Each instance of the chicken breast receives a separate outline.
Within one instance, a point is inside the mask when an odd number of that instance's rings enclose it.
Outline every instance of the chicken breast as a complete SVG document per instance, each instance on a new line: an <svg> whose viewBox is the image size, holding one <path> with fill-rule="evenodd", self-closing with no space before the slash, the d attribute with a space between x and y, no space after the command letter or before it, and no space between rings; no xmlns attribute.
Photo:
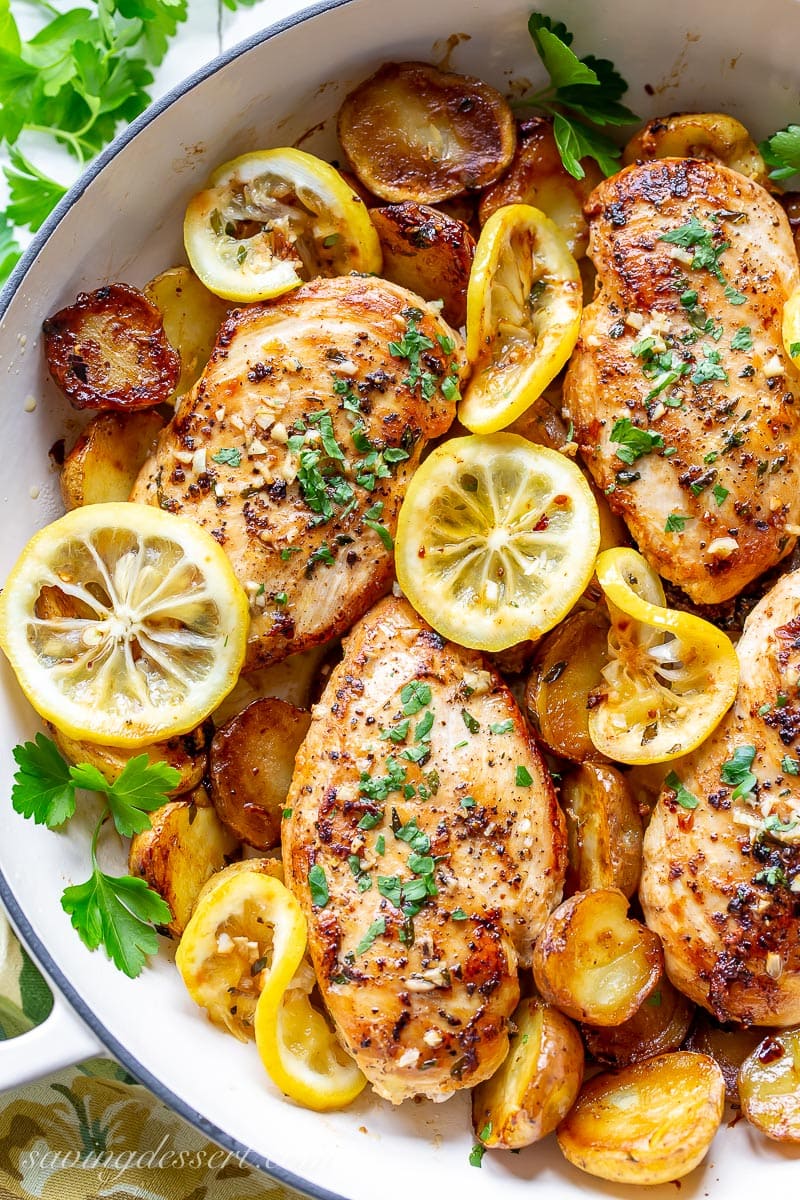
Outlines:
<svg viewBox="0 0 800 1200"><path fill-rule="evenodd" d="M800 570L782 577L751 613L737 650L741 661L741 682L735 704L713 738L677 766L678 779L699 802L694 810L681 805L673 787L663 791L645 837L641 899L647 922L663 939L669 975L677 987L721 1020L780 1027L800 1021L800 664Z"/></svg>
<svg viewBox="0 0 800 1200"><path fill-rule="evenodd" d="M300 900L308 920L310 950L323 996L344 1042L379 1094L395 1103L416 1095L442 1099L493 1074L508 1050L508 1022L518 998L517 961L529 962L534 937L561 896L565 863L565 832L550 778L512 694L479 654L446 642L420 619L404 599L386 598L365 616L347 640L344 659L332 674L297 759L282 836L287 883Z"/></svg>
<svg viewBox="0 0 800 1200"><path fill-rule="evenodd" d="M459 374L464 368L463 343L430 306L400 287L375 278L347 277L318 279L274 301L234 311L223 324L211 359L198 383L182 400L139 476L131 498L192 517L222 544L251 600L251 631L245 670L267 665L345 631L388 588L393 572L392 538L405 487L428 440L444 433L453 421Z"/></svg>
<svg viewBox="0 0 800 1200"><path fill-rule="evenodd" d="M614 510L623 516L639 547L660 574L682 588L695 602L712 604L729 599L791 549L800 512L800 478L797 465L800 377L783 349L781 334L782 305L800 281L797 256L785 212L759 184L722 166L699 160L669 159L636 164L598 186L586 207L592 223L589 253L598 271L598 291L583 315L580 337L565 381L565 402L583 457Z"/></svg>

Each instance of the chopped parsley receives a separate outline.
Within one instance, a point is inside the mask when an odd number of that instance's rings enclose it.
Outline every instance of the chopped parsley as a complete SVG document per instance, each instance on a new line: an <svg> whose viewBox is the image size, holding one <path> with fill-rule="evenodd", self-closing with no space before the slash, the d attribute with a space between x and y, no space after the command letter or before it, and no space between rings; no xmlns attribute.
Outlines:
<svg viewBox="0 0 800 1200"><path fill-rule="evenodd" d="M729 490L717 483L712 490L713 495L717 503L718 507L722 505L729 495Z"/></svg>
<svg viewBox="0 0 800 1200"><path fill-rule="evenodd" d="M463 921L468 919L467 915L463 908L459 906L454 909L451 914L452 919L458 921Z"/></svg>
<svg viewBox="0 0 800 1200"><path fill-rule="evenodd" d="M775 865L761 870L754 875L753 880L754 883L761 883L773 888L779 886L785 886L789 883L783 867L779 865Z"/></svg>
<svg viewBox="0 0 800 1200"><path fill-rule="evenodd" d="M363 520L365 525L377 533L385 548L390 551L394 548L393 538L387 527L381 523L379 519L382 514L384 506L383 501L377 501L365 511Z"/></svg>
<svg viewBox="0 0 800 1200"><path fill-rule="evenodd" d="M781 767L785 774L793 776L797 776L800 775L800 761L787 755L782 758Z"/></svg>
<svg viewBox="0 0 800 1200"><path fill-rule="evenodd" d="M319 864L315 864L309 871L308 876L308 880L312 903L316 907L324 908L329 902L329 892L328 885L325 873L323 869Z"/></svg>
<svg viewBox="0 0 800 1200"><path fill-rule="evenodd" d="M393 791L399 791L406 778L406 768L390 755L385 762L387 773L384 777L373 777L362 771L360 778L360 793L373 800L384 802Z"/></svg>
<svg viewBox="0 0 800 1200"><path fill-rule="evenodd" d="M462 719L470 734L474 734L478 733L481 727L479 722L467 709L462 709L461 712Z"/></svg>
<svg viewBox="0 0 800 1200"><path fill-rule="evenodd" d="M756 749L751 744L737 747L732 758L723 764L721 768L721 778L724 783L735 788L731 799L749 799L758 782L757 778L750 769L756 755Z"/></svg>
<svg viewBox="0 0 800 1200"><path fill-rule="evenodd" d="M434 722L434 716L432 711L428 710L423 715L421 719L416 725L414 733L414 738L415 742L429 741L431 732Z"/></svg>
<svg viewBox="0 0 800 1200"><path fill-rule="evenodd" d="M315 566L319 563L331 566L334 562L334 558L327 543L323 542L309 557L306 563L305 572L308 577L312 574Z"/></svg>
<svg viewBox="0 0 800 1200"><path fill-rule="evenodd" d="M693 519L690 515L684 515L677 513L670 513L667 518L665 525L665 532L683 532L687 522Z"/></svg>
<svg viewBox="0 0 800 1200"><path fill-rule="evenodd" d="M289 546L291 547L282 548L280 552L280 557L282 561L286 561L290 560L291 556L296 553L299 553L301 548L297 546Z"/></svg>
<svg viewBox="0 0 800 1200"><path fill-rule="evenodd" d="M721 255L731 246L728 241L716 242L715 235L720 229L710 229L701 223L695 215L686 224L668 233L661 235L658 240L694 251L691 266L692 270L708 270L724 287L724 294L730 303L737 305L746 303L746 297L726 280L720 263Z"/></svg>
<svg viewBox="0 0 800 1200"><path fill-rule="evenodd" d="M654 450L664 448L664 441L662 435L650 432L634 425L630 419L626 417L616 421L610 436L610 440L617 444L616 455L620 460L628 465L632 465L640 458Z"/></svg>
<svg viewBox="0 0 800 1200"><path fill-rule="evenodd" d="M380 736L380 740L388 740L396 744L402 743L406 738L408 734L410 722L409 718L405 718L392 727L381 729Z"/></svg>
<svg viewBox="0 0 800 1200"><path fill-rule="evenodd" d="M512 718L509 718L501 722L490 724L489 728L492 734L499 735L505 734L514 730L514 722Z"/></svg>
<svg viewBox="0 0 800 1200"><path fill-rule="evenodd" d="M404 382L406 386L413 390L419 381L422 393L424 399L431 400L436 384L435 377L429 372L424 372L420 364L420 358L423 351L434 348L434 342L418 330L418 324L424 317L420 309L410 307L404 310L402 314L406 322L406 332L399 342L394 341L389 343L389 352L394 357L404 359L409 363L409 370Z"/></svg>
<svg viewBox="0 0 800 1200"><path fill-rule="evenodd" d="M705 383L717 380L729 383L728 373L721 364L720 351L702 346L703 358L698 361L691 376L692 383L698 386Z"/></svg>
<svg viewBox="0 0 800 1200"><path fill-rule="evenodd" d="M357 946L355 950L355 955L359 956L367 951L374 943L377 938L385 933L386 929L385 919L380 917L371 923L366 933Z"/></svg>
<svg viewBox="0 0 800 1200"><path fill-rule="evenodd" d="M749 326L743 325L739 327L731 340L731 349L735 350L750 351L753 349L752 331Z"/></svg>
<svg viewBox="0 0 800 1200"><path fill-rule="evenodd" d="M531 786L533 782L533 778L529 771L525 765L519 765L516 767L515 778L516 786L525 787Z"/></svg>
<svg viewBox="0 0 800 1200"><path fill-rule="evenodd" d="M400 698L404 715L409 716L415 715L430 704L432 698L432 694L430 686L417 680L413 680L401 688Z"/></svg>
<svg viewBox="0 0 800 1200"><path fill-rule="evenodd" d="M698 807L699 801L697 797L685 787L675 772L671 771L665 778L665 785L675 792L675 798L678 804L685 809L692 810Z"/></svg>
<svg viewBox="0 0 800 1200"><path fill-rule="evenodd" d="M212 461L220 465L224 465L236 468L241 465L241 452L235 448L227 448L223 447L211 456Z"/></svg>
<svg viewBox="0 0 800 1200"><path fill-rule="evenodd" d="M476 801L474 797L469 795L462 798L460 802L460 807L468 810L476 806Z"/></svg>

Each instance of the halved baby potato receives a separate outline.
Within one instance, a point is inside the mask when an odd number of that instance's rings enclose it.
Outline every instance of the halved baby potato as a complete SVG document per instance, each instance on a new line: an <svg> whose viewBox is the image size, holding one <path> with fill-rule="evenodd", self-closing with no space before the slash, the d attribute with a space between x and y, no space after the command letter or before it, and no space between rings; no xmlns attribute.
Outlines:
<svg viewBox="0 0 800 1200"><path fill-rule="evenodd" d="M592 889L616 888L629 898L637 889L641 872L643 831L638 807L623 775L612 766L587 762L565 775L562 781L561 798L567 821L568 839L568 860L567 887L572 891L588 891Z"/></svg>
<svg viewBox="0 0 800 1200"><path fill-rule="evenodd" d="M465 224L429 206L406 201L402 203L371 209L370 216L379 236L383 258L383 277L404 287L430 301L443 300L442 314L448 323L458 329L465 323L467 287L476 244Z"/></svg>
<svg viewBox="0 0 800 1200"><path fill-rule="evenodd" d="M387 63L346 97L338 117L338 136L350 167L366 188L389 202L411 201L433 203L488 186L501 176L512 160L516 143L515 123L509 105L497 91L478 78L443 71L432 65L420 62Z"/></svg>
<svg viewBox="0 0 800 1200"><path fill-rule="evenodd" d="M733 117L723 113L693 113L689 112L654 118L629 140L623 151L623 164L629 165L638 161L665 158L695 158L719 163L752 179L763 186L769 186L768 173L763 158L745 126Z"/></svg>
<svg viewBox="0 0 800 1200"><path fill-rule="evenodd" d="M483 194L479 209L479 218L482 226L496 210L504 205L519 203L529 204L543 211L562 231L572 255L577 259L584 257L588 245L589 227L583 210L590 193L605 177L593 159L580 160L585 176L579 180L566 171L553 135L552 121L544 117L534 117L521 123L518 128L518 146L509 170L502 179Z"/></svg>
<svg viewBox="0 0 800 1200"><path fill-rule="evenodd" d="M180 778L178 784L169 794L174 799L198 787L206 772L209 747L214 728L209 720L189 733L140 748L127 749L95 744L75 739L53 726L48 727L62 755L72 764L90 763L113 785L131 758L145 754L151 763L164 763L179 772Z"/></svg>
<svg viewBox="0 0 800 1200"><path fill-rule="evenodd" d="M190 797L170 802L150 814L151 828L132 837L129 853L129 870L132 875L143 878L164 900L171 910L172 918L165 931L179 938L186 928L201 890L211 876L222 869L239 848L239 842L220 822L203 789L199 788Z"/></svg>
<svg viewBox="0 0 800 1200"><path fill-rule="evenodd" d="M155 411L146 410L132 413L104 412L93 418L83 431L66 457L61 471L60 482L65 507L69 510L89 504L127 501L140 470L149 455L164 424L162 417Z"/></svg>
<svg viewBox="0 0 800 1200"><path fill-rule="evenodd" d="M768 1031L760 1027L722 1026L703 1010L697 1010L694 1022L686 1041L685 1048L709 1055L717 1063L725 1079L727 1100L732 1106L740 1107L739 1081L740 1071L744 1062L757 1048L764 1039Z"/></svg>
<svg viewBox="0 0 800 1200"><path fill-rule="evenodd" d="M568 1016L591 1025L616 1026L628 1020L655 989L664 973L663 951L658 936L639 922L627 916L628 900L621 892L609 889L596 889L573 895L550 914L534 946L532 966L535 981L541 995Z"/></svg>
<svg viewBox="0 0 800 1200"><path fill-rule="evenodd" d="M589 697L602 680L601 672L608 660L608 632L610 623L604 608L596 607L571 614L544 639L539 648L526 686L525 703L528 716L546 747L554 753L576 762L600 758L589 734Z"/></svg>
<svg viewBox="0 0 800 1200"><path fill-rule="evenodd" d="M258 849L267 850L279 845L282 816L294 769L295 755L307 732L311 719L311 714L282 700L270 697L255 701L221 727L213 737L210 754L211 799L220 819L237 838Z"/></svg>
<svg viewBox="0 0 800 1200"><path fill-rule="evenodd" d="M791 1029L771 1031L743 1063L739 1077L739 1093L743 1112L747 1120L772 1140L800 1143L800 1026Z"/></svg>
<svg viewBox="0 0 800 1200"><path fill-rule="evenodd" d="M696 1167L706 1154L719 1127L724 1110L725 1086L720 1070L710 1057L689 1052L675 1052L654 1057L613 1074L599 1074L585 1084L573 1109L557 1129L558 1144L569 1162L591 1175L622 1184L655 1185L680 1179Z"/></svg>
<svg viewBox="0 0 800 1200"><path fill-rule="evenodd" d="M210 357L221 324L231 307L205 287L189 267L177 265L162 272L151 280L144 288L144 295L161 311L166 333L171 345L179 351L181 362L181 372L173 399L187 392L199 378Z"/></svg>
<svg viewBox="0 0 800 1200"><path fill-rule="evenodd" d="M552 1132L571 1108L580 1090L584 1071L583 1047L577 1029L561 1012L538 997L526 997L521 1002L511 1018L516 1031L511 1034L509 1053L500 1068L487 1080L478 1085L472 1092L472 1121L475 1134L486 1147L516 1149L532 1144Z"/></svg>
<svg viewBox="0 0 800 1200"><path fill-rule="evenodd" d="M75 408L129 411L154 407L168 400L177 384L181 368L179 355L167 339L161 313L139 290L127 284L113 283L89 293L80 293L74 304L60 310L43 322L45 356L53 379Z"/></svg>
<svg viewBox="0 0 800 1200"><path fill-rule="evenodd" d="M691 1002L676 989L665 976L654 991L628 1020L615 1027L598 1027L583 1025L581 1031L588 1050L594 1059L615 1068L624 1067L681 1047L689 1030L695 1009Z"/></svg>

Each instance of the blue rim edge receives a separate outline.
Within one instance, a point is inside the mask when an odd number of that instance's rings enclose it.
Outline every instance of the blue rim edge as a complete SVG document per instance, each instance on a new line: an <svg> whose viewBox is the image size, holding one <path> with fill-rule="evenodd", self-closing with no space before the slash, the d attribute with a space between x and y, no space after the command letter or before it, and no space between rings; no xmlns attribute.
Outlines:
<svg viewBox="0 0 800 1200"><path fill-rule="evenodd" d="M0 868L0 896L18 932L36 961L67 1002L117 1060L160 1100L211 1140L241 1159L247 1165L257 1167L267 1175L315 1200L348 1200L341 1195L318 1186L271 1161L223 1131L175 1094L136 1059L106 1028L59 968L26 917ZM77 180L49 216L28 247L0 293L0 321L4 316L14 296L52 233L102 170L143 130L164 111L205 80L238 58L284 32L321 14L349 4L354 0L322 0L315 4L270 25L209 62L152 104L110 143Z"/></svg>

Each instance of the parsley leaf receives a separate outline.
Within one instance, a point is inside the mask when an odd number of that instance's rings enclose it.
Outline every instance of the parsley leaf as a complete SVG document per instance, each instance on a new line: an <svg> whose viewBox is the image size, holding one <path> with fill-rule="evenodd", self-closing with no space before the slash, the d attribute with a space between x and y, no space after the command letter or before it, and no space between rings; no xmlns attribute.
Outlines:
<svg viewBox="0 0 800 1200"><path fill-rule="evenodd" d="M404 716L413 716L429 705L432 698L432 694L430 686L415 679L402 687L400 695Z"/></svg>
<svg viewBox="0 0 800 1200"><path fill-rule="evenodd" d="M514 728L514 722L512 718L509 718L503 721L489 724L490 732L495 735L501 735L511 732Z"/></svg>
<svg viewBox="0 0 800 1200"><path fill-rule="evenodd" d="M470 733L474 735L480 730L480 722L466 709L461 709L461 715L465 725Z"/></svg>
<svg viewBox="0 0 800 1200"><path fill-rule="evenodd" d="M129 760L115 782L110 785L102 774L90 764L80 764L69 769L74 786L106 793L109 808L115 827L120 834L127 837L150 828L151 824L147 814L167 803L168 792L177 786L180 780L180 772L164 762L151 763L146 753Z"/></svg>
<svg viewBox="0 0 800 1200"><path fill-rule="evenodd" d="M776 180L786 180L800 172L800 125L792 124L774 134L759 145L759 149L766 164L771 167L770 178Z"/></svg>
<svg viewBox="0 0 800 1200"><path fill-rule="evenodd" d="M3 169L9 188L10 199L6 212L7 217L18 226L27 226L33 233L38 230L54 207L65 194L67 189L41 172L13 146L9 150L10 166Z"/></svg>
<svg viewBox="0 0 800 1200"><path fill-rule="evenodd" d="M22 254L21 248L15 237L5 214L0 213L0 284L9 277L12 271Z"/></svg>
<svg viewBox="0 0 800 1200"><path fill-rule="evenodd" d="M719 484L713 486L712 492L719 508L721 506L729 495L729 490Z"/></svg>
<svg viewBox="0 0 800 1200"><path fill-rule="evenodd" d="M329 889L324 869L318 864L314 864L310 869L308 873L308 881L312 904L316 907L324 908L329 903Z"/></svg>
<svg viewBox="0 0 800 1200"><path fill-rule="evenodd" d="M53 741L41 733L37 733L34 742L27 742L14 748L13 753L18 769L14 776L11 798L14 811L52 829L60 827L75 813L75 784L71 777L69 767L62 757Z"/></svg>
<svg viewBox="0 0 800 1200"><path fill-rule="evenodd" d="M652 433L633 424L629 417L625 417L616 421L610 436L610 440L617 444L616 455L622 462L631 465L640 458L654 450L665 447L662 435L657 433Z"/></svg>
<svg viewBox="0 0 800 1200"><path fill-rule="evenodd" d="M736 748L732 759L725 762L721 768L721 778L724 783L735 788L732 794L732 800L749 798L758 781L756 776L750 770L756 755L756 748L751 745L744 745Z"/></svg>
<svg viewBox="0 0 800 1200"><path fill-rule="evenodd" d="M109 957L119 969L132 978L139 976L147 957L158 950L158 938L154 925L168 923L172 914L164 900L141 879L129 876L113 877L101 871L94 861L92 875L84 883L67 887L62 895L61 904L85 945L92 951L102 945Z"/></svg>
<svg viewBox="0 0 800 1200"><path fill-rule="evenodd" d="M531 786L533 782L533 778L526 766L522 765L518 765L516 768L515 777L515 782L517 786L522 786L527 787Z"/></svg>
<svg viewBox="0 0 800 1200"><path fill-rule="evenodd" d="M373 944L378 937L385 933L386 929L386 925L385 918L380 917L371 923L366 933L355 948L355 955L359 956L367 951Z"/></svg>
<svg viewBox="0 0 800 1200"><path fill-rule="evenodd" d="M211 456L212 461L220 465L224 465L234 467L239 467L241 463L241 452L235 448L223 447Z"/></svg>
<svg viewBox="0 0 800 1200"><path fill-rule="evenodd" d="M667 532L683 532L687 522L693 519L691 516L677 513L670 513L667 518L664 531Z"/></svg>
<svg viewBox="0 0 800 1200"><path fill-rule="evenodd" d="M753 349L752 332L750 326L741 325L731 339L731 349L738 350L749 351Z"/></svg>
<svg viewBox="0 0 800 1200"><path fill-rule="evenodd" d="M671 771L666 777L664 782L666 786L675 792L675 798L678 804L685 809L692 810L698 807L699 801L697 797L685 787L675 772Z"/></svg>

